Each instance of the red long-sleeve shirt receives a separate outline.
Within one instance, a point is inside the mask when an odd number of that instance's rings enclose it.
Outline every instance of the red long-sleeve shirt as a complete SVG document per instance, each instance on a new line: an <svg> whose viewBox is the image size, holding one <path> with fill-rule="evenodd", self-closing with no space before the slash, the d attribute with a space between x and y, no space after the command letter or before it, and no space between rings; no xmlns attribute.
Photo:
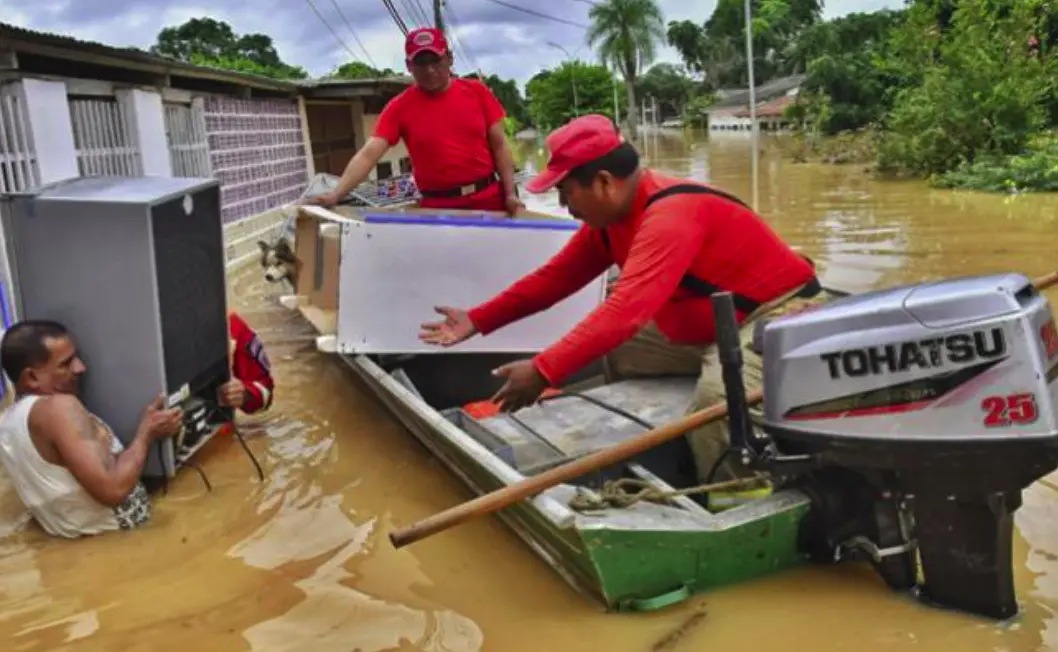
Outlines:
<svg viewBox="0 0 1058 652"><path fill-rule="evenodd" d="M235 313L229 313L229 328L230 336L235 343L232 361L232 375L244 384L247 396L241 408L244 413L251 414L270 407L274 389L274 381L271 375L271 366L270 361L258 336L248 324Z"/></svg>
<svg viewBox="0 0 1058 652"><path fill-rule="evenodd" d="M786 245L769 226L752 211L728 199L709 194L673 195L644 208L650 197L664 188L688 182L647 170L642 174L629 218L606 228L608 248L599 230L583 225L551 260L492 299L471 310L469 316L480 333L485 334L546 309L581 289L615 263L623 270L611 295L564 337L534 358L535 367L553 385L558 385L581 368L616 348L653 320L664 335L678 344L710 344L716 337L711 301L678 285L688 272L717 286L763 303L807 283L815 274L811 264ZM738 312L740 322L747 315Z"/></svg>

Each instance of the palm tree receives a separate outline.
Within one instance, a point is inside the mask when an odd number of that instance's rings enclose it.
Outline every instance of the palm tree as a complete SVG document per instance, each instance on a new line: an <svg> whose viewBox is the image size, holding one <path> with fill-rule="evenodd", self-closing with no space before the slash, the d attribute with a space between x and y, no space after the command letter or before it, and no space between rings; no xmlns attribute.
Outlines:
<svg viewBox="0 0 1058 652"><path fill-rule="evenodd" d="M603 0L588 10L591 23L587 33L587 43L596 50L603 62L622 74L626 87L628 103L627 118L630 135L636 136L636 105L635 86L639 71L652 62L656 55L657 46L666 42L664 18L655 0Z"/></svg>

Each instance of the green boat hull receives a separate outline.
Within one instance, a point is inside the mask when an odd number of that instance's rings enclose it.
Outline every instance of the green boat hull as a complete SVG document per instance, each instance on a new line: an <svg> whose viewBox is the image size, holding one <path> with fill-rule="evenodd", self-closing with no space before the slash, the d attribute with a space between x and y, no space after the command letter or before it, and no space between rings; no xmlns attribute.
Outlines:
<svg viewBox="0 0 1058 652"><path fill-rule="evenodd" d="M669 504L642 502L623 508L609 508L595 512L577 512L568 507L578 488L562 484L498 513L499 518L572 586L611 611L647 611L672 605L699 593L794 568L806 561L797 546L799 525L809 511L809 499L798 491L784 491L714 515L689 498L677 497ZM341 358L393 414L440 461L478 496L521 480L523 476L426 403L413 389L406 386L365 356ZM666 487L660 479L650 476L652 483Z"/></svg>

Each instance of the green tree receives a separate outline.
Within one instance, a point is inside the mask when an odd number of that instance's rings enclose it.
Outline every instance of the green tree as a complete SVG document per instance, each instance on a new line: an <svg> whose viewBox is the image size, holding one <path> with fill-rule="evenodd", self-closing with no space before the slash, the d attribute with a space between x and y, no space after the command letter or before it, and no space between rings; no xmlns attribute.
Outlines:
<svg viewBox="0 0 1058 652"><path fill-rule="evenodd" d="M303 79L309 76L302 67L288 65L280 59L271 37L257 33L238 36L229 24L207 17L190 19L180 26L163 28L158 34L156 44L150 48L151 53L168 56L181 61L281 79Z"/></svg>
<svg viewBox="0 0 1058 652"><path fill-rule="evenodd" d="M515 121L511 128L517 131L522 127L531 123L528 107L516 80L504 80L493 74L484 77L477 73L472 73L465 77L481 80L492 91L504 108L509 117Z"/></svg>
<svg viewBox="0 0 1058 652"><path fill-rule="evenodd" d="M625 82L627 103L633 109L626 112L629 132L633 137L636 133L636 84L641 65L649 64L655 58L658 45L666 43L665 24L661 11L654 0L604 0L588 10L591 21L587 34L587 43L596 49L602 61L621 73Z"/></svg>
<svg viewBox="0 0 1058 652"><path fill-rule="evenodd" d="M674 64L664 63L659 63L647 70L639 79L637 83L637 95L641 97L652 97L656 99L662 119L681 115L689 101L699 92L699 84L689 77L684 70Z"/></svg>
<svg viewBox="0 0 1058 652"><path fill-rule="evenodd" d="M894 36L895 42L915 45L915 53L928 46L935 51L935 64L926 67L920 58L909 63L922 66L922 83L899 91L886 122L887 132L879 151L882 168L925 175L943 173L982 158L1010 156L1023 152L1031 138L1045 129L1049 104L1054 101L1058 71L1054 51L1034 53L1028 47L1027 36L1041 33L1052 11L1046 0L1018 0L1014 3L995 0L960 0L946 31L938 32L936 24L929 25L913 16Z"/></svg>
<svg viewBox="0 0 1058 652"><path fill-rule="evenodd" d="M854 13L838 19L813 25L804 31L792 49L795 57L806 63L806 75L797 104L787 115L814 130L828 134L857 129L880 122L891 106L894 92L910 83L896 71L896 67L886 62L890 59L889 44L893 30L902 24L905 16L904 11L885 11L870 13Z"/></svg>
<svg viewBox="0 0 1058 652"><path fill-rule="evenodd" d="M352 80L361 79L376 79L382 77L395 77L400 75L390 68L378 69L360 61L350 61L339 66L332 72L326 76L332 79L348 79Z"/></svg>
<svg viewBox="0 0 1058 652"><path fill-rule="evenodd" d="M526 88L529 110L538 129L548 130L558 127L576 116L591 113L599 113L614 119L613 90L616 80L608 68L579 61L567 61L557 68L542 71L528 81ZM619 109L623 114L628 112L619 102Z"/></svg>
<svg viewBox="0 0 1058 652"><path fill-rule="evenodd" d="M671 22L668 27L669 40L678 51L688 69L705 73L708 86L715 88L744 87L748 85L748 70L745 53L745 22L744 0L718 0L715 11L701 27L689 21ZM794 47L803 31L820 21L822 3L818 0L752 0L751 7L753 19L752 31L755 82L760 85L776 77L804 71L805 62L798 59Z"/></svg>

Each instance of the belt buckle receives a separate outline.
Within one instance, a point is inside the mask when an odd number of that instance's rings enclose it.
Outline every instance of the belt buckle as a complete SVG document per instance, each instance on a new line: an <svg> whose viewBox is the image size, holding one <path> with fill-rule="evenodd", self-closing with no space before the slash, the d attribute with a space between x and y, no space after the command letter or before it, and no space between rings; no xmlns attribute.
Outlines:
<svg viewBox="0 0 1058 652"><path fill-rule="evenodd" d="M476 184L468 184L460 187L460 196L466 196L472 194L476 191Z"/></svg>

